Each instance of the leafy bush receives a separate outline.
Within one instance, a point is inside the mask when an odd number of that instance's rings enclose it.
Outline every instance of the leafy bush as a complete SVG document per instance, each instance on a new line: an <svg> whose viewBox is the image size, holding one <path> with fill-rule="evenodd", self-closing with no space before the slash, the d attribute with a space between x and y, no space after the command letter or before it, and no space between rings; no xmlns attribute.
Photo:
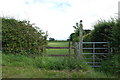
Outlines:
<svg viewBox="0 0 120 80"><path fill-rule="evenodd" d="M70 34L70 41L75 42L79 42L80 41L79 38L79 28L75 28L75 32ZM88 36L90 34L91 30L83 30L83 40L86 41L90 40L91 39L86 39L87 37L85 36Z"/></svg>
<svg viewBox="0 0 120 80"><path fill-rule="evenodd" d="M106 20L102 21L98 21L98 23L94 25L94 29L91 33L91 41L94 42L109 42L110 40L111 35L112 33L112 29L114 24L110 21L104 21Z"/></svg>
<svg viewBox="0 0 120 80"><path fill-rule="evenodd" d="M87 37L87 39L92 39L89 41L96 42L111 42L111 46L114 50L114 53L120 53L120 20L118 19L111 19L111 21L107 21L103 20L104 21L98 21L98 23L94 25L94 28L91 33L90 36ZM101 46L103 46L102 44Z"/></svg>
<svg viewBox="0 0 120 80"><path fill-rule="evenodd" d="M91 40L91 33L89 33L83 36L83 41L86 42L90 42Z"/></svg>
<svg viewBox="0 0 120 80"><path fill-rule="evenodd" d="M30 54L28 55L33 54L38 54L42 55L42 54L44 51L44 45L45 47L47 43L46 40L46 35L44 35L44 33L38 28L32 25L31 25L29 21L19 21L14 19L10 19L2 18L2 41L3 53L19 54L25 54L23 55Z"/></svg>
<svg viewBox="0 0 120 80"><path fill-rule="evenodd" d="M120 20L118 19L119 20L115 20L115 24L112 30L112 47L114 48L114 52L119 54L120 52Z"/></svg>
<svg viewBox="0 0 120 80"><path fill-rule="evenodd" d="M120 54L116 54L118 55L114 55L112 58L102 62L102 64L100 68L101 71L114 74L120 74Z"/></svg>

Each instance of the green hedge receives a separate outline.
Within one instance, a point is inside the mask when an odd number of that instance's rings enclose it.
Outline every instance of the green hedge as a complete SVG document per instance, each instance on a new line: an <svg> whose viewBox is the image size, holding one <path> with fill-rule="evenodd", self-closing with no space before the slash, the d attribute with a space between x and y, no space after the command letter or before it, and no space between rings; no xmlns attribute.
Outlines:
<svg viewBox="0 0 120 80"><path fill-rule="evenodd" d="M23 55L30 54L40 54L40 55L44 52L43 47L44 49L44 45L45 47L47 43L46 39L46 35L44 35L44 34L41 30L36 27L35 27L32 25L31 25L29 21L19 21L11 18L11 19L6 18L2 18L2 43L3 53L19 54L25 54Z"/></svg>
<svg viewBox="0 0 120 80"><path fill-rule="evenodd" d="M115 19L115 24L112 30L112 45L110 45L114 48L114 52L119 54L120 52L120 19L116 20Z"/></svg>

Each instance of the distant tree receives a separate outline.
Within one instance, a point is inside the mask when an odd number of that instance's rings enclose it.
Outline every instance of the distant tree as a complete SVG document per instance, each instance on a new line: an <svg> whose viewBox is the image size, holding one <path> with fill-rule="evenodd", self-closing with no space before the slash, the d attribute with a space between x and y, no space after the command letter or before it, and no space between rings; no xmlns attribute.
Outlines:
<svg viewBox="0 0 120 80"><path fill-rule="evenodd" d="M83 31L84 36L85 35L90 33L92 31L88 29L87 29Z"/></svg>
<svg viewBox="0 0 120 80"><path fill-rule="evenodd" d="M67 41L70 41L70 39L67 39Z"/></svg>
<svg viewBox="0 0 120 80"><path fill-rule="evenodd" d="M53 38L49 38L49 41L55 41L55 39Z"/></svg>

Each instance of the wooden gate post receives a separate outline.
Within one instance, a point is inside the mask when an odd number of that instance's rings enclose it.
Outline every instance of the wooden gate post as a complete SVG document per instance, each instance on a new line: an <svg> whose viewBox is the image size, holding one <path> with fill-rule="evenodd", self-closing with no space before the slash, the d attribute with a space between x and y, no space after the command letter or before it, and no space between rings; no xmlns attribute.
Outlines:
<svg viewBox="0 0 120 80"><path fill-rule="evenodd" d="M71 56L72 50L71 40L70 42L69 40L69 56Z"/></svg>
<svg viewBox="0 0 120 80"><path fill-rule="evenodd" d="M81 59L83 59L83 54L82 56L83 52L83 29L82 20L80 20L79 31L79 41L80 39L79 46L79 53L78 57Z"/></svg>

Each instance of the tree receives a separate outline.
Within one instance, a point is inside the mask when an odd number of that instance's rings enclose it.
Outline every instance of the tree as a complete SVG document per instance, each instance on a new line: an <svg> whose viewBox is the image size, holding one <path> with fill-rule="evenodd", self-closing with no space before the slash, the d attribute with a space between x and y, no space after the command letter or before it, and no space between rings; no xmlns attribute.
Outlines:
<svg viewBox="0 0 120 80"><path fill-rule="evenodd" d="M55 39L53 38L49 38L49 41L55 41Z"/></svg>
<svg viewBox="0 0 120 80"><path fill-rule="evenodd" d="M70 41L77 42L79 42L79 32L78 28L74 28L78 30L75 30L75 32L70 34ZM85 38L88 38L85 36L90 35L88 34L92 31L88 29L89 30L83 30L83 39L84 41L88 41L89 40Z"/></svg>

